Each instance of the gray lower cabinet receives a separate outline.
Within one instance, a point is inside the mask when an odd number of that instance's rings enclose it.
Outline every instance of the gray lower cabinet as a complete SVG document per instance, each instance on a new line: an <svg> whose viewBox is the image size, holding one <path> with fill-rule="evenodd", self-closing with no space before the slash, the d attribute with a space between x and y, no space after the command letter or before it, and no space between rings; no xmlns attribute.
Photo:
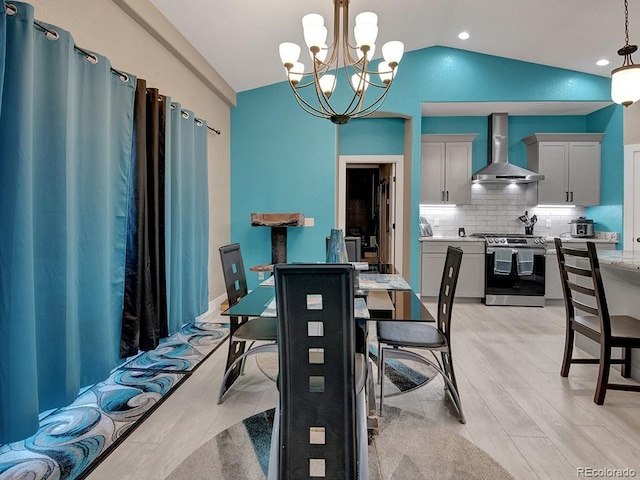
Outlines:
<svg viewBox="0 0 640 480"><path fill-rule="evenodd" d="M463 257L455 295L456 298L483 298L484 291L485 244L481 241L452 242L440 241L422 241L421 246L421 281L420 288L421 296L432 297L438 296L448 246L460 247L463 251Z"/></svg>
<svg viewBox="0 0 640 480"><path fill-rule="evenodd" d="M559 269L555 248L549 248L546 253L545 270L545 300L563 300L563 295L560 278ZM596 247L597 251L610 250L616 250L616 244L612 243L596 243ZM586 249L586 242L564 242L563 245L578 248L582 248ZM549 245L552 246L554 242L550 241Z"/></svg>

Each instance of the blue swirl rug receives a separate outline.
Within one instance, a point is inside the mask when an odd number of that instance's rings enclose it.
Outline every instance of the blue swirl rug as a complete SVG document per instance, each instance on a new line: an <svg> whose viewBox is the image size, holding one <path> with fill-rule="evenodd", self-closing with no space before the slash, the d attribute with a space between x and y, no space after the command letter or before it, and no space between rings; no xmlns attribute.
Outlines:
<svg viewBox="0 0 640 480"><path fill-rule="evenodd" d="M51 479L70 480L82 479L171 394L194 370L197 366L220 346L228 334L228 324L199 322L185 325L181 331L165 339L155 350L141 353L113 371L109 378L84 390L71 405L51 411L40 420L40 427L36 434L22 441L0 446L0 480L16 480L20 479L39 480Z"/></svg>

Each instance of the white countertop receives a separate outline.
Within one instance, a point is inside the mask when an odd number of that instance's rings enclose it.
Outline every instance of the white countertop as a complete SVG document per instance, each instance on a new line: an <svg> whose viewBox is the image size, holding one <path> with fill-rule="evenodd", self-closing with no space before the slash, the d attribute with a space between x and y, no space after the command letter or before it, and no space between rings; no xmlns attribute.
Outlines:
<svg viewBox="0 0 640 480"><path fill-rule="evenodd" d="M468 242L485 242L484 238L467 236L465 237L460 237L456 235L450 235L448 236L419 237L419 241L438 242L461 242L459 241ZM618 243L615 239L607 238L584 238L560 237L563 243L584 243L587 241L592 241L596 243L616 244ZM545 237L550 249L554 247L554 237Z"/></svg>
<svg viewBox="0 0 640 480"><path fill-rule="evenodd" d="M456 235L452 235L450 236L443 236L421 237L420 236L419 241L440 242L456 242L460 241L467 242L485 242L484 238L467 236L465 237L460 237Z"/></svg>
<svg viewBox="0 0 640 480"><path fill-rule="evenodd" d="M640 252L617 250L606 251L598 252L598 259L601 266L603 265L630 270L640 271Z"/></svg>

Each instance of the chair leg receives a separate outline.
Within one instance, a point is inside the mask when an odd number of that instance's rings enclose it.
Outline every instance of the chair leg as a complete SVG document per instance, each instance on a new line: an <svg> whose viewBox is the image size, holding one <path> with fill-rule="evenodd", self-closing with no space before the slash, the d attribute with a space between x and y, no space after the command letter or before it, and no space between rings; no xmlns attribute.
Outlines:
<svg viewBox="0 0 640 480"><path fill-rule="evenodd" d="M368 426L367 422L368 416L368 409L367 388L363 388L356 396L357 433L358 459L358 480L369 480L368 455ZM369 379L366 380L368 383Z"/></svg>
<svg viewBox="0 0 640 480"><path fill-rule="evenodd" d="M603 404L605 399L607 388L611 364L611 348L602 344L601 347L598 378L594 398L594 402L599 405Z"/></svg>
<svg viewBox="0 0 640 480"><path fill-rule="evenodd" d="M631 378L631 347L626 347L623 351L624 362L621 367L621 374L623 378Z"/></svg>
<svg viewBox="0 0 640 480"><path fill-rule="evenodd" d="M563 359L560 373L563 378L568 376L571 363L573 347L574 343L574 330L569 327L566 332L565 337L565 342Z"/></svg>
<svg viewBox="0 0 640 480"><path fill-rule="evenodd" d="M223 403L223 398L231 386L226 386L227 380L232 373L235 367L239 364L243 364L247 356L264 352L277 352L277 344L273 343L268 343L249 349L237 357L225 371L220 390L217 403L219 404Z"/></svg>
<svg viewBox="0 0 640 480"><path fill-rule="evenodd" d="M385 377L383 373L381 374L379 373L380 398L379 416L383 416L384 382ZM385 347L383 347L378 350L378 368L379 372L384 372L385 362L384 354L385 350Z"/></svg>
<svg viewBox="0 0 640 480"><path fill-rule="evenodd" d="M378 380L379 384L383 375L384 368L382 363L381 362L381 345L378 341L377 350L378 353L377 358Z"/></svg>
<svg viewBox="0 0 640 480"><path fill-rule="evenodd" d="M454 369L452 360L450 352L441 352L442 360L442 365L443 363L445 373L448 375L455 390L458 391L457 381L456 381Z"/></svg>

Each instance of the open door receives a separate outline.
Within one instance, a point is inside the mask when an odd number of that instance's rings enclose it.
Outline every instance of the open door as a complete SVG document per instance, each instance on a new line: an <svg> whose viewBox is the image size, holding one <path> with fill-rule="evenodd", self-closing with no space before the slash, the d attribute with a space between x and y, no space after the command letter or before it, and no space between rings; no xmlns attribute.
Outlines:
<svg viewBox="0 0 640 480"><path fill-rule="evenodd" d="M380 211L380 218L378 235L380 248L380 263L394 264L394 248L395 212L394 208L395 202L395 185L393 171L393 164L379 164L379 181L377 194Z"/></svg>
<svg viewBox="0 0 640 480"><path fill-rule="evenodd" d="M397 219L401 219L401 201L397 197L400 193L395 179L402 178L397 172L402 169L403 156L340 156L340 163L338 171L338 186L337 221L338 228L342 228L347 236L361 236L363 260L371 264L390 263L400 272L402 268L402 246L398 231L399 226Z"/></svg>

